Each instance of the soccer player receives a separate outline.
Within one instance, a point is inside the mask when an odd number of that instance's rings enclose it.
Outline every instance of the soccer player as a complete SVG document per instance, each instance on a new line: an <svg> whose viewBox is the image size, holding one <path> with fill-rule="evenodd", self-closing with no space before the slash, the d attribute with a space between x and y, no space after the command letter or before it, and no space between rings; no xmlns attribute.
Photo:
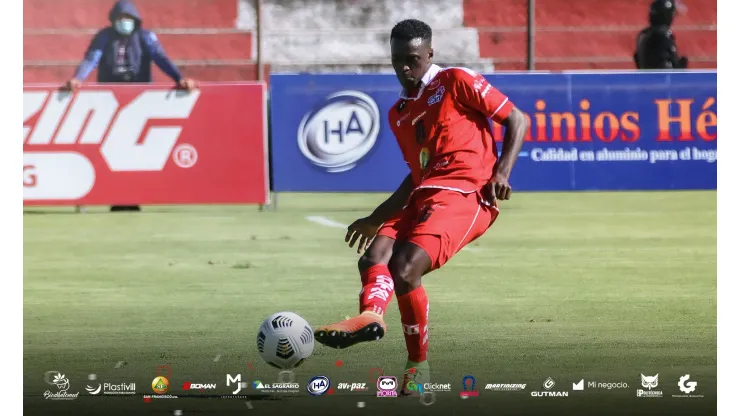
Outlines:
<svg viewBox="0 0 740 416"><path fill-rule="evenodd" d="M426 23L410 19L399 22L391 31L390 41L393 66L402 88L399 99L389 112L389 123L411 172L392 195L377 207L371 215L357 220L348 227L346 240L351 248L357 243L357 253L364 252L358 263L363 287L360 293L360 315L315 329L315 337L318 342L333 348L347 348L357 343L381 339L387 330L383 317L395 290L400 311L408 358L401 394L412 394L406 386L412 380L420 384L429 381L428 346L428 299L421 281L422 276L443 266L454 254L484 233L496 219L499 211L496 200L508 200L511 193L509 177L529 126L528 120L510 100L478 74L466 68L441 68L433 63L432 30ZM500 159L493 137L489 119L506 126L503 146Z"/></svg>

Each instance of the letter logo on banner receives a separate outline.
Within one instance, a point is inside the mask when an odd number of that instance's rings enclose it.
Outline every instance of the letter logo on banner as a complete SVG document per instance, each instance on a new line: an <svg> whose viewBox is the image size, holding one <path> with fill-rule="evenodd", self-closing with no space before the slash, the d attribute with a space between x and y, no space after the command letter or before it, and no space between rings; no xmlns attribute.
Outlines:
<svg viewBox="0 0 740 416"><path fill-rule="evenodd" d="M63 92L45 85L24 85L23 120L24 204L75 205L117 204L121 201L132 204L227 203L262 203L268 197L264 143L264 85L245 83L227 86L204 84L197 90L188 92L155 86L123 85L87 86L77 93ZM215 190L213 183L229 184Z"/></svg>
<svg viewBox="0 0 740 416"><path fill-rule="evenodd" d="M315 165L333 173L346 171L355 167L358 161L372 149L376 142L380 128L380 113L376 103L369 95L356 91L344 90L328 96L322 104L314 110L304 115L298 130L298 146L303 155Z"/></svg>

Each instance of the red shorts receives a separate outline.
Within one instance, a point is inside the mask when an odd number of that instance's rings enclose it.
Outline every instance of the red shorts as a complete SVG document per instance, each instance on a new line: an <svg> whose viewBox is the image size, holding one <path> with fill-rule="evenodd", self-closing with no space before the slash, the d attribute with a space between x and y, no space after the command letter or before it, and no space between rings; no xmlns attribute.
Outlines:
<svg viewBox="0 0 740 416"><path fill-rule="evenodd" d="M431 188L421 188L413 193L407 206L397 213L380 228L378 235L386 236L398 241L409 241L422 248L432 259L432 270L438 269L467 244L484 234L497 218L499 211L494 200L492 204L483 203L479 193L475 192L465 194L450 190Z"/></svg>

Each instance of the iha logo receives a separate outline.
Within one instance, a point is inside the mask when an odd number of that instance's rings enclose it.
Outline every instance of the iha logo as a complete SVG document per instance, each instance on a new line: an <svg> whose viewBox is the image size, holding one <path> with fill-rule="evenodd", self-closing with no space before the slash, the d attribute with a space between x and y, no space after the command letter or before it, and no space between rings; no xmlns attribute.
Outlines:
<svg viewBox="0 0 740 416"><path fill-rule="evenodd" d="M298 130L298 146L303 155L313 164L333 173L346 171L352 169L360 159L366 155L374 146L380 130L380 113L376 102L368 95L358 91L341 91L327 97L316 110L308 113L303 117Z"/></svg>
<svg viewBox="0 0 740 416"><path fill-rule="evenodd" d="M315 396L319 396L325 394L329 389L331 384L329 378L325 376L316 376L311 378L309 382L306 387L309 394Z"/></svg>
<svg viewBox="0 0 740 416"><path fill-rule="evenodd" d="M171 155L176 166L189 169L196 163L198 156L196 149L187 143L175 148L182 129L181 122L171 121L188 119L201 92L145 91L124 106L120 106L115 94L109 90L82 91L75 94L59 91L35 91L24 91L23 109L24 115L24 199L35 200L66 200L82 198L89 193L95 183L96 171L90 158L84 154L88 145L98 147L103 160L111 172L162 171ZM152 126L153 120L171 120L167 122L159 121Z"/></svg>
<svg viewBox="0 0 740 416"><path fill-rule="evenodd" d="M397 392L396 390L398 386L397 380L395 376L380 376L377 381L377 397L397 397Z"/></svg>
<svg viewBox="0 0 740 416"><path fill-rule="evenodd" d="M476 378L470 375L465 375L462 380L462 385L463 391L460 392L460 397L463 398L471 397L475 397L479 395L478 391L476 389Z"/></svg>

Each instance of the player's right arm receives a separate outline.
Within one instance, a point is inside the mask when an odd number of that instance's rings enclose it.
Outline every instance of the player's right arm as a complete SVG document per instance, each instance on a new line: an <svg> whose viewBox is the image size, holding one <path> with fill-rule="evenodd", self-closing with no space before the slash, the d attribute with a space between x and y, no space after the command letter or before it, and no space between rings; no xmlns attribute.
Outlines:
<svg viewBox="0 0 740 416"><path fill-rule="evenodd" d="M375 236L379 228L396 212L404 208L414 188L414 184L410 173L393 194L383 202L368 216L357 220L349 226L345 239L351 248L359 240L357 251L359 253L367 249Z"/></svg>

